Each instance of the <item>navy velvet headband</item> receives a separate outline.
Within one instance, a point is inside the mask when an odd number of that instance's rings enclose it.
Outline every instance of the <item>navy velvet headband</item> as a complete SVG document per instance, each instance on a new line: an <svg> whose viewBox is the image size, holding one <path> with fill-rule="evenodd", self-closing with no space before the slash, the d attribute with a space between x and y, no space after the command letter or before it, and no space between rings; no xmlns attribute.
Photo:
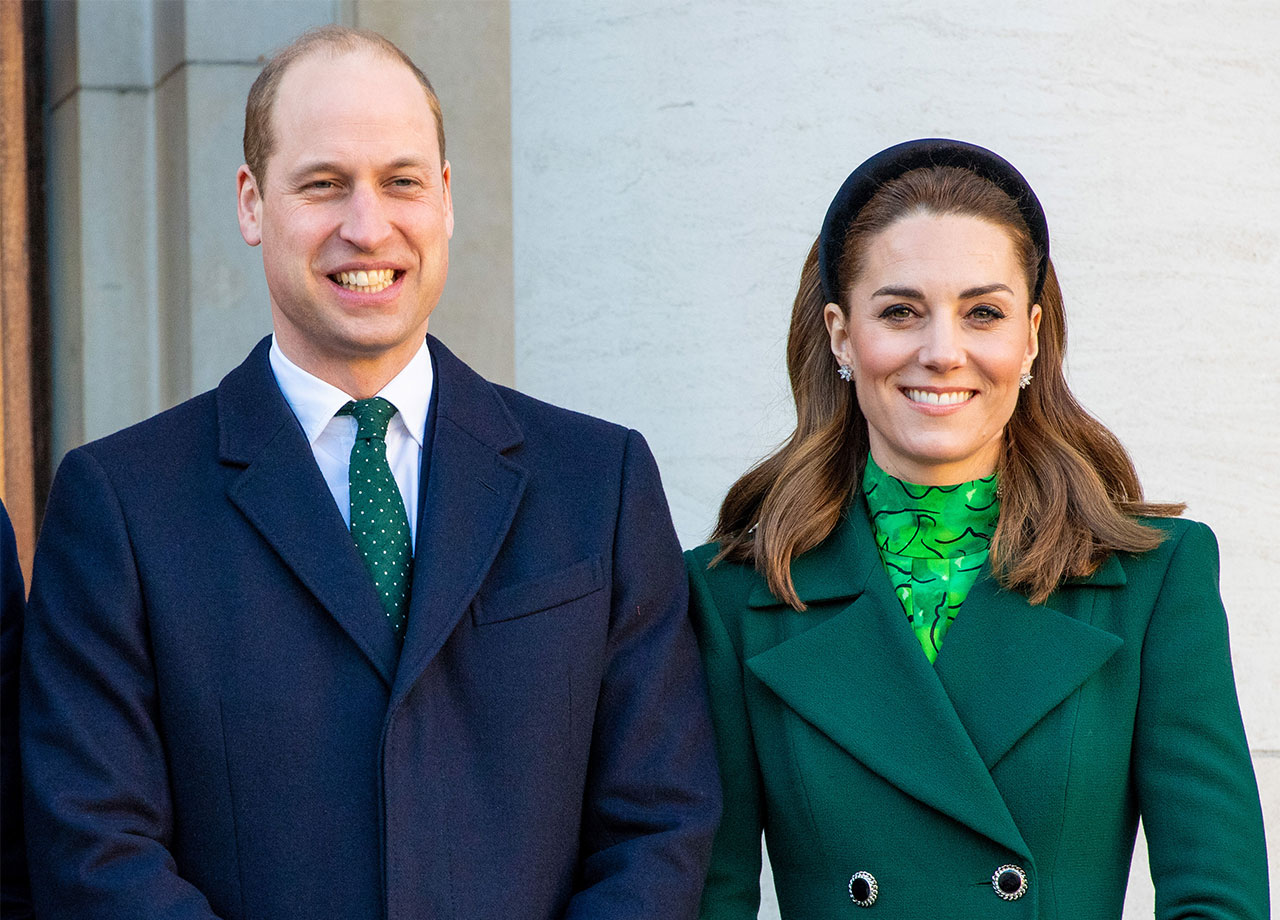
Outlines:
<svg viewBox="0 0 1280 920"><path fill-rule="evenodd" d="M965 168L992 182L1012 198L1022 214L1039 255L1032 301L1039 301L1043 290L1049 255L1048 223L1037 197L1023 176L1007 161L985 148L956 140L932 138L909 141L886 149L872 156L855 169L844 182L828 209L819 238L819 268L824 294L828 302L838 302L840 287L838 271L847 231L861 210L881 186L911 170L924 167L945 166Z"/></svg>

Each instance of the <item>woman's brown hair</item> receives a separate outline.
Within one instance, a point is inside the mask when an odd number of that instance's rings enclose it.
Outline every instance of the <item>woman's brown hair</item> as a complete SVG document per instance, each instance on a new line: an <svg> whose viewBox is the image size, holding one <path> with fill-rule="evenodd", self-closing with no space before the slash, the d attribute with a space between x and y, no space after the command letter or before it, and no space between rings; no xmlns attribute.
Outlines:
<svg viewBox="0 0 1280 920"><path fill-rule="evenodd" d="M1062 295L1050 260L1039 305L1043 308L1033 381L1021 393L1005 432L1000 467L1001 514L991 547L992 568L1002 586L1024 592L1033 603L1042 603L1066 578L1091 574L1111 553L1149 551L1162 541L1161 531L1134 520L1135 515L1175 516L1184 505L1145 503L1133 463L1116 437L1076 401L1063 376L1067 332ZM817 241L804 264L792 314L787 347L787 366L797 414L796 430L779 449L746 472L727 492L712 539L722 544L716 559L751 563L763 573L773 594L799 611L804 609L790 578L791 559L816 546L832 532L859 486L869 449L867 426L852 386L837 376L823 313L826 303L819 277ZM980 218L1006 229L1015 246L1031 290L1040 256L1015 202L994 184L961 167L930 167L912 170L883 185L849 225L840 267L844 302L860 271L871 238L909 214L955 214Z"/></svg>

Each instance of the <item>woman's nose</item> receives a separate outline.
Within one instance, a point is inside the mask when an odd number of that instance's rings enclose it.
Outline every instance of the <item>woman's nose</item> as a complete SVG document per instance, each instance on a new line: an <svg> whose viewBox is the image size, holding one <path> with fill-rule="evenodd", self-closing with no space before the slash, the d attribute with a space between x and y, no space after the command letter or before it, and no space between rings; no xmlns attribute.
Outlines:
<svg viewBox="0 0 1280 920"><path fill-rule="evenodd" d="M962 343L962 333L955 321L939 318L929 323L924 333L925 338L921 345L919 359L922 365L939 373L964 364L964 351Z"/></svg>

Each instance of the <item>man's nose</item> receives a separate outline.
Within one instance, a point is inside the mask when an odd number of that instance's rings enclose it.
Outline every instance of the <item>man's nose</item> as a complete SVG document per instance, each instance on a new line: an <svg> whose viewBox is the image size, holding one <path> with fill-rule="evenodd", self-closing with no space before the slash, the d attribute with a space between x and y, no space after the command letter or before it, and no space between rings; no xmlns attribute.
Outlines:
<svg viewBox="0 0 1280 920"><path fill-rule="evenodd" d="M376 189L365 187L357 187L348 200L346 213L341 226L340 235L342 239L364 252L374 252L391 234L392 230L384 202Z"/></svg>

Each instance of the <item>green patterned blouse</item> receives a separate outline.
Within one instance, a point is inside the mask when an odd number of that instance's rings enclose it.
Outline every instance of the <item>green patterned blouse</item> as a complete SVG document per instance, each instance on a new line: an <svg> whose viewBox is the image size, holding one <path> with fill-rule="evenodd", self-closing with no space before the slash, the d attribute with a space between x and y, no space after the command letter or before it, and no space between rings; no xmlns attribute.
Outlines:
<svg viewBox="0 0 1280 920"><path fill-rule="evenodd" d="M882 471L868 455L863 484L875 538L887 574L930 663L934 662L949 626L988 559L990 542L999 516L996 472L982 479L951 486L923 486L903 482Z"/></svg>

